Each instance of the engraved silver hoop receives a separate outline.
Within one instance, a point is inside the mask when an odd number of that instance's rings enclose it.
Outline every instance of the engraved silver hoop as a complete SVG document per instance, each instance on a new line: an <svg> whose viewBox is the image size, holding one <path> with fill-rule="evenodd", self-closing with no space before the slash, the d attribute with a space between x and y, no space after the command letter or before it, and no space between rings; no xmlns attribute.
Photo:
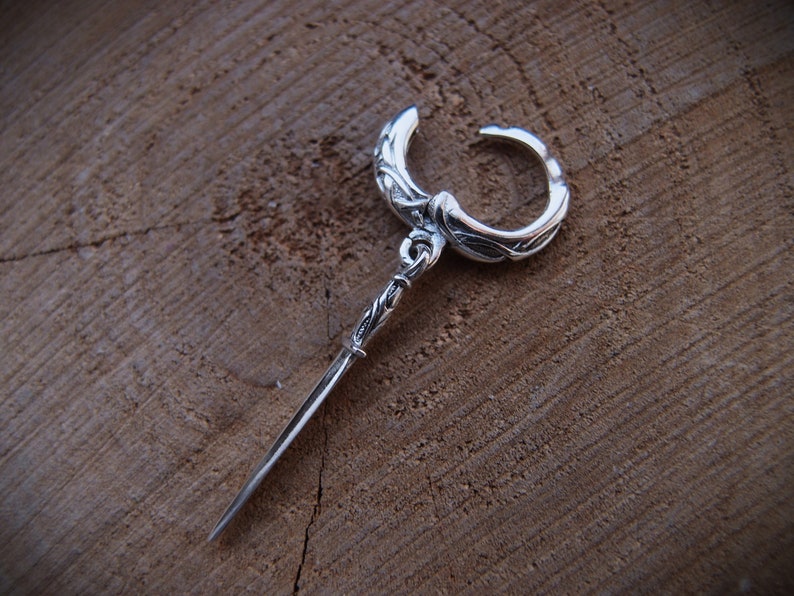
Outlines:
<svg viewBox="0 0 794 596"><path fill-rule="evenodd" d="M408 173L406 161L410 142L418 126L418 110L414 105L400 113L384 127L376 145L374 162L377 185L395 213L416 231L421 230L430 236L440 235L454 248L466 256L479 261L493 262L523 259L542 249L554 237L567 213L570 194L557 160L552 157L544 143L534 135L523 129L514 127L504 128L494 125L487 126L478 131L485 137L507 140L533 151L543 164L548 182L548 202L542 215L530 224L517 230L500 230L484 224L465 212L451 193L442 191L433 196L421 189Z"/></svg>

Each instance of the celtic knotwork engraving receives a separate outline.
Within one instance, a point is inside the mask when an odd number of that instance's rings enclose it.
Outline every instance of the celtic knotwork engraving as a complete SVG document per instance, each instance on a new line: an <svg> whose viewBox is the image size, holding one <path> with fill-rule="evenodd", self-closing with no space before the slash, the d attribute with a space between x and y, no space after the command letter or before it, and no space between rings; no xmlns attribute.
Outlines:
<svg viewBox="0 0 794 596"><path fill-rule="evenodd" d="M376 179L380 188L388 200L390 205L397 215L413 227L422 227L424 223L424 212L429 200L428 196L416 192L410 185L396 170L385 163L376 166Z"/></svg>
<svg viewBox="0 0 794 596"><path fill-rule="evenodd" d="M390 316L400 299L406 287L404 280L395 275L381 292L365 310L360 320L350 337L348 348L357 355L363 356L363 347Z"/></svg>
<svg viewBox="0 0 794 596"><path fill-rule="evenodd" d="M537 222L521 230L511 232L493 229L467 215L458 204L456 199L448 193L442 192L433 198L428 208L428 218L438 226L439 231L451 244L454 248L470 257L480 261L495 262L507 259L519 260L537 252L547 245L560 229L562 217L550 218L546 221ZM564 195L558 199L564 205L567 201L567 187Z"/></svg>
<svg viewBox="0 0 794 596"><path fill-rule="evenodd" d="M421 189L411 178L407 170L406 157L411 137L418 123L418 111L412 106L399 114L385 126L375 147L374 156L374 165L377 184L393 210L397 215L412 227L425 227L425 210L431 196Z"/></svg>

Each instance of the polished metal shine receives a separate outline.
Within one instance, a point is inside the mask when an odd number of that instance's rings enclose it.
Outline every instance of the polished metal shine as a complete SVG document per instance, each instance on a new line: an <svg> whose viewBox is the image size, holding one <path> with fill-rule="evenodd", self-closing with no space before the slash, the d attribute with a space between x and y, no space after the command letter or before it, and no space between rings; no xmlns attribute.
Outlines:
<svg viewBox="0 0 794 596"><path fill-rule="evenodd" d="M409 175L406 164L409 145L418 124L418 110L413 106L401 112L384 127L375 148L375 173L378 186L396 214L412 228L400 249L401 265L380 293L365 310L350 336L344 339L342 350L259 463L209 535L209 540L215 539L247 501L279 458L355 360L366 356L364 348L392 313L406 289L437 261L447 243L465 256L479 261L492 262L523 259L542 249L557 233L568 209L569 191L563 179L560 166L537 137L520 128L503 128L493 125L481 128L482 136L514 142L534 152L543 164L548 182L548 203L542 215L532 223L518 230L508 231L496 229L480 222L465 212L451 194L445 191L431 195L422 190Z"/></svg>

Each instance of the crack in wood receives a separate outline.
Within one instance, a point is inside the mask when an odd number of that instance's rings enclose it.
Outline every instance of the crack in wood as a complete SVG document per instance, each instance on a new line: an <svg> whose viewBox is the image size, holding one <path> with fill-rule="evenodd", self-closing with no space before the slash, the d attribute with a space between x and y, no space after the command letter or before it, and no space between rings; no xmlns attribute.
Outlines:
<svg viewBox="0 0 794 596"><path fill-rule="evenodd" d="M151 232L156 232L210 222L215 220L211 218L202 218L197 220L167 224L159 226L150 226L143 229L128 231L123 231L86 242L75 242L62 246L49 248L20 255L13 255L6 257L0 257L0 264L10 263L23 261L31 258L50 255L68 251L76 251L85 248L100 248L103 244L127 237L137 237L144 236Z"/></svg>
<svg viewBox="0 0 794 596"><path fill-rule="evenodd" d="M324 442L318 476L318 485L316 494L316 498L312 513L304 532L304 539L300 563L298 566L293 586L293 594L297 594L300 590L300 581L308 550L310 531L312 527L318 518L322 510L323 480L323 474L328 443L328 435L326 423L326 410L327 406L324 403L321 424L324 435Z"/></svg>

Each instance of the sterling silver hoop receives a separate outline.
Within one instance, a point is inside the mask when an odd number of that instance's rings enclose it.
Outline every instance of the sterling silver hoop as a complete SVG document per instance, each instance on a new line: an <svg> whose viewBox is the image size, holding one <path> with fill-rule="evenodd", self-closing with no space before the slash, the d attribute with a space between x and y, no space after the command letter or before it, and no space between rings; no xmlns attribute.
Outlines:
<svg viewBox="0 0 794 596"><path fill-rule="evenodd" d="M543 164L548 182L548 201L543 214L529 225L513 231L496 229L479 221L464 211L453 195L445 191L432 196L417 185L408 172L406 161L410 143L418 125L418 109L412 105L400 113L385 126L376 144L374 166L378 186L395 213L411 227L439 234L456 250L475 260L493 262L523 259L542 249L555 235L567 213L570 194L558 162L550 154L544 143L534 135L523 129L514 127L504 128L494 125L486 126L479 131L484 137L507 140L534 151Z"/></svg>

